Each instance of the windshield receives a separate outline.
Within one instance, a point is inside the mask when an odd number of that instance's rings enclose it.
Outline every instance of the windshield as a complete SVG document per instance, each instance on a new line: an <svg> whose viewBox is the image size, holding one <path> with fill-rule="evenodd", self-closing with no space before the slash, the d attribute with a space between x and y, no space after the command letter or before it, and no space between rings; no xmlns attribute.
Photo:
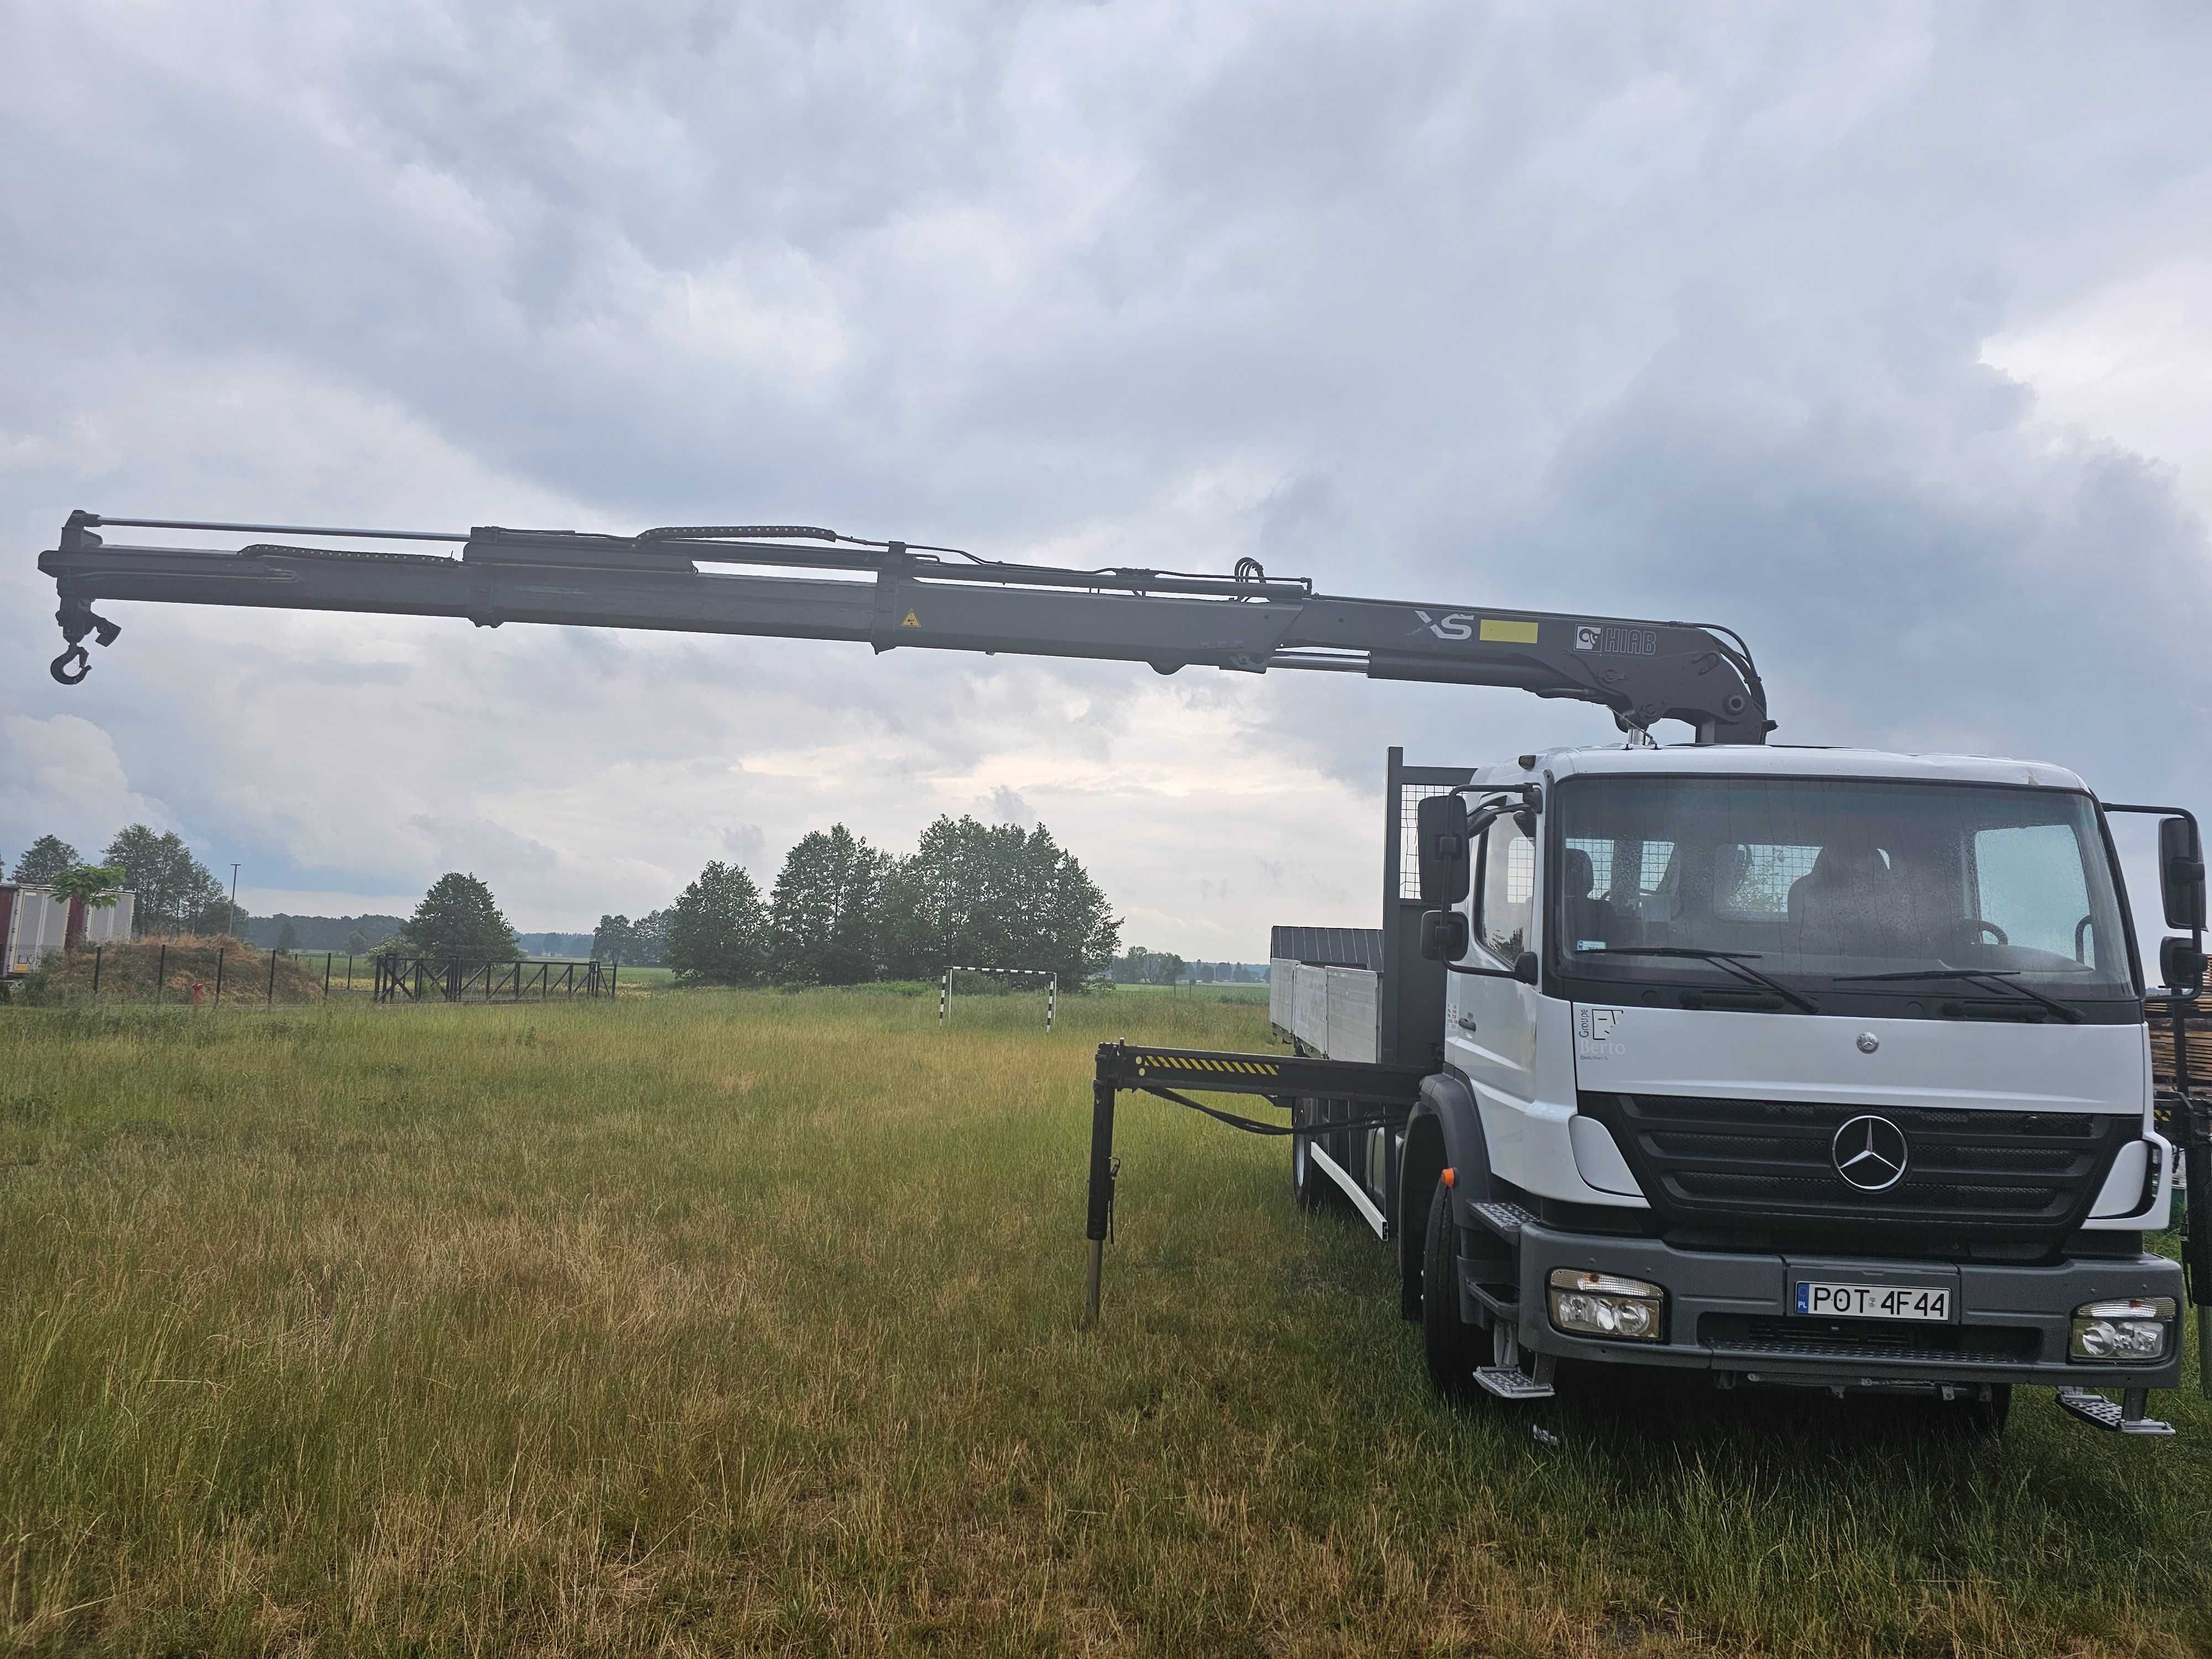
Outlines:
<svg viewBox="0 0 2212 1659"><path fill-rule="evenodd" d="M2000 977L2069 1001L2132 997L2132 972L2113 882L2093 803L2086 795L2025 787L1849 780L1589 777L1566 780L1555 793L1562 869L1552 888L1554 961L1571 975L1676 987L1717 978L1703 952L1739 953L1763 975L1802 987L1900 996L2002 994ZM1940 988L1953 970L1971 970L1984 981ZM1866 975L1926 976L1885 982Z"/></svg>

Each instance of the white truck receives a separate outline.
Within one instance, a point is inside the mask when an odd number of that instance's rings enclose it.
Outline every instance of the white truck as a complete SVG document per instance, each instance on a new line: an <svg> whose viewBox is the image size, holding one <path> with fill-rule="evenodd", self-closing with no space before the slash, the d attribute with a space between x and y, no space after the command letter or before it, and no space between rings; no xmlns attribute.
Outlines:
<svg viewBox="0 0 2212 1659"><path fill-rule="evenodd" d="M1518 690L1607 708L1627 744L1523 755L1479 771L1391 765L1378 965L1328 976L1310 1004L1297 963L1285 963L1296 1054L1209 1054L1108 1043L1097 1055L1086 1224L1092 1318L1113 1207L1115 1097L1139 1090L1291 1141L1300 1200L1346 1200L1397 1252L1405 1312L1421 1322L1437 1383L1516 1399L1548 1395L1559 1362L1698 1369L1722 1382L1917 1391L1954 1401L1966 1421L2001 1425L2016 1384L2045 1384L2082 1420L2148 1435L2148 1393L2180 1377L2183 1267L2143 1248L2174 1183L2174 1139L2156 1128L2147 1011L2156 997L2136 949L2106 817L2157 811L2166 921L2159 970L2177 1024L2203 987L2205 870L2190 813L2099 803L2072 772L2039 763L1779 748L1749 648L1726 627L1331 595L1242 558L1230 575L1142 568L1059 569L793 525L667 526L622 536L489 527L433 532L118 518L76 512L39 564L56 582L64 647L50 672L73 686L121 630L92 603L204 604L854 641L869 646L1090 658L1254 674L1292 671ZM2212 1290L2212 1114L2180 1071L2168 1111L2189 1164L2188 1291L2203 1330ZM1291 1121L1263 1124L1190 1098L1194 1091L1267 1098ZM1661 749L1648 733L1666 720L1688 725L1693 744ZM202 540L112 543L104 532L151 529Z"/></svg>
<svg viewBox="0 0 2212 1659"><path fill-rule="evenodd" d="M1301 1099L1292 1181L1305 1204L1348 1203L1397 1249L1408 1316L1420 1318L1436 1382L1521 1399L1548 1394L1559 1360L1697 1370L1721 1382L1923 1393L1956 1401L1966 1421L2001 1425L2015 1384L2052 1386L2066 1408L2100 1425L2155 1434L2146 1392L2179 1381L2183 1268L2142 1243L2168 1217L2177 1151L2157 1127L2144 984L2107 812L2074 773L2041 763L1839 750L1640 745L1555 750L1467 773L1391 765L1389 824L1417 823L1412 860L1393 848L1379 969L1279 959L1270 975L1273 1021L1304 1053L1424 1069L1404 1121L1331 1132L1364 1109L1316 1095ZM2202 923L2193 823L2170 813L2168 905L2175 926Z"/></svg>

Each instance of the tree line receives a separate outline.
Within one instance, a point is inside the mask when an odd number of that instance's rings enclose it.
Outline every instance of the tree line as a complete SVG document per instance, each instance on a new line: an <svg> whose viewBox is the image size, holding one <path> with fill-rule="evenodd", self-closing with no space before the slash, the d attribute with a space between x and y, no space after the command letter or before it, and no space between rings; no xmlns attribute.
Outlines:
<svg viewBox="0 0 2212 1659"><path fill-rule="evenodd" d="M593 955L638 965L666 964L682 983L848 985L880 979L934 978L950 966L1007 968L1052 972L1070 989L1111 969L1116 977L1168 977L1182 962L1138 950L1119 959L1120 922L1084 866L1042 824L1030 830L944 816L925 829L913 854L894 856L841 823L799 838L765 897L744 868L714 860L670 905L638 919L605 915L592 940ZM242 933L247 919L177 835L133 823L114 836L96 866L56 836L41 836L15 864L16 881L135 890L137 936ZM410 918L273 918L276 949L343 948L357 956L374 949L480 959L514 958L522 947L487 885L472 874L450 871L432 885ZM347 927L343 939L308 939L304 924Z"/></svg>
<svg viewBox="0 0 2212 1659"><path fill-rule="evenodd" d="M133 935L140 938L180 935L269 935L256 941L280 951L339 950L362 956L373 950L419 951L427 954L502 958L520 954L514 935L483 882L464 872L449 872L433 884L410 919L377 915L336 919L278 916L256 919L234 908L221 882L200 862L175 832L157 832L140 823L118 831L95 864L82 860L77 849L54 834L39 837L15 862L11 879L88 895L119 887L135 891ZM342 938L331 936L339 926L346 929Z"/></svg>
<svg viewBox="0 0 2212 1659"><path fill-rule="evenodd" d="M740 984L764 980L793 984L848 985L880 979L934 978L951 966L1014 968L1053 972L1070 988L1109 968L1119 946L1120 922L1082 864L1042 824L1032 830L945 816L925 829L914 854L900 858L874 847L841 823L799 838L765 898L744 868L713 860L671 905L637 920L606 915L594 936L593 954L629 963L667 965L684 983Z"/></svg>

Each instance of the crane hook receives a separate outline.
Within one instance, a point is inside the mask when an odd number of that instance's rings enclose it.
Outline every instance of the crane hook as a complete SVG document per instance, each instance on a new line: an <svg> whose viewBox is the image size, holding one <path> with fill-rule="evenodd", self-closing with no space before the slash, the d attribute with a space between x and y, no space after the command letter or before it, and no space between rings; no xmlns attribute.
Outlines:
<svg viewBox="0 0 2212 1659"><path fill-rule="evenodd" d="M82 641L91 633L103 647L112 644L121 631L119 626L92 611L82 599L64 599L56 617L64 635L66 648L50 665L50 674L59 684L73 686L81 683L89 672L89 655Z"/></svg>

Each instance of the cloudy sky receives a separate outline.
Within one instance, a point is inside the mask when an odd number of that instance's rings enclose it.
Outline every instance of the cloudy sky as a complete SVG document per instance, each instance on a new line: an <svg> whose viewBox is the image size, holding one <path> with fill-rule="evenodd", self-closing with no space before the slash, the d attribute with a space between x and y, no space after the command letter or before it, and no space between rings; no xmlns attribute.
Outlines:
<svg viewBox="0 0 2212 1659"><path fill-rule="evenodd" d="M1618 740L1603 710L1494 692L896 654L840 646L114 605L125 635L75 692L51 683L52 593L32 565L69 511L447 527L797 520L1019 557L1225 568L1242 554L1340 592L1729 622L1757 649L1784 740L2031 755L2076 767L2105 794L2212 805L2207 536L2212 467L2212 13L2197 5L1038 4L76 3L0 7L0 856L52 830L90 852L131 818L178 830L258 910L404 909L447 867L484 875L524 927L575 927L664 903L710 858L740 858L765 880L796 835L839 818L896 851L940 811L1047 823L1093 867L1139 941L1207 957L1260 957L1271 921L1372 924L1383 747L1466 763L1558 742Z"/></svg>

